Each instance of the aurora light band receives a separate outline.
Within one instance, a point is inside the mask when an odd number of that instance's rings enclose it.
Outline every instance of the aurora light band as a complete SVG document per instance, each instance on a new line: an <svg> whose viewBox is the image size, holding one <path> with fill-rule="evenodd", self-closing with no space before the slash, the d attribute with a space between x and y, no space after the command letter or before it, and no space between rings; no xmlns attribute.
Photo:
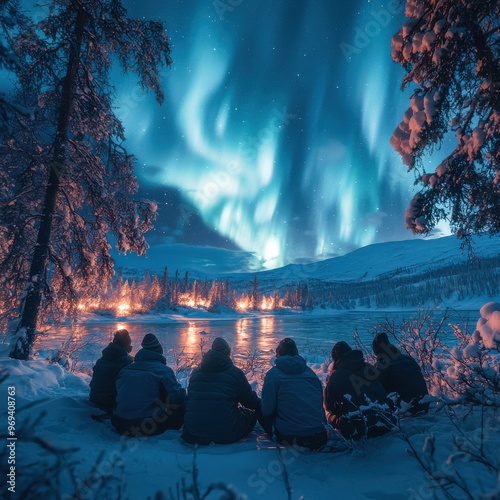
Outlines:
<svg viewBox="0 0 500 500"><path fill-rule="evenodd" d="M139 179L144 185L177 187L187 204L194 207L207 225L241 248L254 254L263 267L277 267L289 263L328 258L372 243L411 237L403 224L403 213L412 194L412 180L388 141L408 105L408 95L399 91L403 72L390 58L390 39L404 21L401 3L362 0L357 2L288 0L215 2L190 0L174 2L124 2L132 16L161 17L166 21L173 46L173 65L164 78L166 102L160 109L149 97L140 95L126 79L117 87L121 116L125 124L128 148L140 159Z"/></svg>

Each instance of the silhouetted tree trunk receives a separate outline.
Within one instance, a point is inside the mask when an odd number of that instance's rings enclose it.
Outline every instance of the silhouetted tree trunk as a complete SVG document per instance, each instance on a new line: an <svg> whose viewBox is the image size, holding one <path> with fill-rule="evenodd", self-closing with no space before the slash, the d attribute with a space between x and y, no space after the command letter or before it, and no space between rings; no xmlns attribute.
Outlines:
<svg viewBox="0 0 500 500"><path fill-rule="evenodd" d="M64 172L65 156L65 149L71 110L73 102L73 93L78 71L84 26L86 21L86 12L80 7L76 18L74 42L70 50L67 71L63 83L62 93L57 126L57 131L54 142L53 158L43 204L40 224L33 256L30 268L30 276L18 326L16 332L16 340L11 349L10 358L27 360L34 340L45 280L44 278L47 268L52 223L61 176Z"/></svg>

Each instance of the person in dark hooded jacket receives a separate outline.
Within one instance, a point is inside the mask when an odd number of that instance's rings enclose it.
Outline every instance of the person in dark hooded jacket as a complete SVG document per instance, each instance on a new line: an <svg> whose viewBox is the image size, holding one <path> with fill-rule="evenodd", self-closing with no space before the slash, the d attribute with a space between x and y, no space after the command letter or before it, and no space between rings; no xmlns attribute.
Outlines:
<svg viewBox="0 0 500 500"><path fill-rule="evenodd" d="M172 369L166 365L166 360L163 354L163 348L154 334L147 333L141 343L142 349L137 352L134 362L122 369L117 378L116 383L117 390L116 405L111 418L112 423L119 433L127 435L140 436L149 436L162 433L168 429L180 429L183 423L184 407L186 392L179 384Z"/></svg>
<svg viewBox="0 0 500 500"><path fill-rule="evenodd" d="M420 412L427 412L429 407L429 403L420 403L421 399L428 394L427 386L420 367L418 364L411 356L404 354L392 344L390 342L385 332L380 332L374 337L372 345L374 353L377 357L377 361L375 368L380 372L378 380L380 381L387 393L397 393L403 401L409 405L408 410L411 414L416 414Z"/></svg>
<svg viewBox="0 0 500 500"><path fill-rule="evenodd" d="M116 379L121 369L133 362L133 357L129 355L131 348L131 339L129 333L126 329L120 329L114 333L113 341L102 351L102 357L98 359L93 369L93 373L90 385L90 391L89 400L107 413L111 413L115 405L116 399Z"/></svg>
<svg viewBox="0 0 500 500"><path fill-rule="evenodd" d="M326 420L323 404L323 388L321 382L315 373L308 367L304 358L299 356L297 346L291 338L284 338L279 344L276 350L275 366L268 371L265 377L262 390L262 416L270 420L270 424L274 427L274 433L278 442L282 444L295 444L317 450L326 444L328 435L325 428ZM266 431L271 435L272 429L267 427Z"/></svg>
<svg viewBox="0 0 500 500"><path fill-rule="evenodd" d="M331 353L333 364L333 370L327 383L324 398L324 403L329 423L347 439L357 440L363 437L375 437L389 432L395 420L389 406L390 402L387 398L387 394L380 382L376 378L376 372L374 367L364 361L362 352L358 350L353 350L346 342L342 341L334 345Z"/></svg>
<svg viewBox="0 0 500 500"><path fill-rule="evenodd" d="M205 354L199 367L194 370L190 378L182 438L187 442L193 444L224 444L236 442L250 433L254 428L257 418L255 411L260 408L260 400L249 384L243 372L235 366L230 358L230 347L224 339L216 338L213 342L210 350Z"/></svg>

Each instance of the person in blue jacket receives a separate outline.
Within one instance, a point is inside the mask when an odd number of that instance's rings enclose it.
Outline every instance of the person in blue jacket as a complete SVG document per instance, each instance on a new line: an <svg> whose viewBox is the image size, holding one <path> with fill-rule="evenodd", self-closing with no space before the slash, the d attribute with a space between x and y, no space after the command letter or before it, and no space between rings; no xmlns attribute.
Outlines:
<svg viewBox="0 0 500 500"><path fill-rule="evenodd" d="M255 410L260 409L260 400L251 387L244 373L239 368L235 367L230 357L231 350L227 342L222 338L217 337L213 342L211 348L204 356L199 366L193 372L190 378L182 438L188 443L205 445L210 443L225 444L236 442L249 434L254 428L257 418Z"/></svg>
<svg viewBox="0 0 500 500"><path fill-rule="evenodd" d="M396 422L392 412L391 403L387 397L387 393L377 378L376 369L364 360L361 350L354 350L343 340L334 345L331 352L333 368L325 389L324 403L327 414L328 422L347 439L358 440L364 437L370 438L382 435L390 431Z"/></svg>
<svg viewBox="0 0 500 500"><path fill-rule="evenodd" d="M90 391L89 400L107 413L111 413L116 403L116 379L121 369L133 362L133 357L128 354L132 351L130 333L125 329L119 329L114 334L113 340L102 352L102 357L98 359L93 369L93 373L90 385Z"/></svg>
<svg viewBox="0 0 500 500"><path fill-rule="evenodd" d="M427 386L420 367L418 364L411 356L404 354L390 342L385 332L380 332L374 337L372 345L374 354L377 356L377 362L375 368L380 371L378 379L388 393L397 393L399 396L398 406L401 406L401 400L408 404L408 413L415 414L422 412L427 412L429 408L429 403L420 403L421 399L428 394Z"/></svg>
<svg viewBox="0 0 500 500"><path fill-rule="evenodd" d="M262 416L269 421L266 430L270 435L273 427L275 437L279 443L287 445L295 444L317 450L326 444L327 438L325 413L323 407L323 388L321 382L315 373L308 367L304 358L299 355L295 342L290 338L285 338L277 345L275 366L268 371L264 380L262 392Z"/></svg>
<svg viewBox="0 0 500 500"><path fill-rule="evenodd" d="M185 407L186 392L179 384L172 369L166 365L166 360L163 354L163 348L154 334L147 333L141 343L142 349L137 352L134 362L121 370L116 381L117 392L116 405L111 420L114 427L122 434L137 436L149 436L163 433L166 429L178 429L182 426Z"/></svg>

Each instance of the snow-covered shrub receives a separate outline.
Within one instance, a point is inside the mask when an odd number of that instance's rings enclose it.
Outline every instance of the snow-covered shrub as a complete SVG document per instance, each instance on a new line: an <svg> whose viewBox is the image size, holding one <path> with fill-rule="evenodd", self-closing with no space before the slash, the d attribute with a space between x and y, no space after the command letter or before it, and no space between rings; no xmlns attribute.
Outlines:
<svg viewBox="0 0 500 500"><path fill-rule="evenodd" d="M500 428L500 304L491 302L482 306L476 328L471 333L467 318L452 310L446 310L440 317L431 311L421 311L416 318L403 321L400 325L388 320L374 328L375 331L386 331L398 347L416 359L420 364L430 392L435 402L434 410L447 414L454 431L450 439L443 439L443 434L429 434L419 448L405 431L405 422L401 421L400 434L409 446L408 453L416 459L426 474L428 482L412 492L409 498L472 498L495 499L500 498L500 460L494 435L498 435Z"/></svg>
<svg viewBox="0 0 500 500"><path fill-rule="evenodd" d="M410 488L408 498L414 500L426 498L455 500L459 498L493 500L500 498L500 463L497 450L497 443L494 437L500 431L500 421L491 408L484 412L478 411L468 414L462 406L461 412L448 414L453 425L455 435L448 441L449 437L439 431L431 433L424 438L419 447L406 433L399 433L409 446L407 451L419 464L425 472L427 480L422 484Z"/></svg>
<svg viewBox="0 0 500 500"><path fill-rule="evenodd" d="M67 340L61 343L60 349L45 349L43 345L43 333L40 334L35 345L35 356L40 359L45 359L52 363L56 363L60 365L68 371L89 372L91 367L86 356L86 351L92 351L94 346L103 344L102 334L94 333L86 334L80 328L76 328L71 333Z"/></svg>

